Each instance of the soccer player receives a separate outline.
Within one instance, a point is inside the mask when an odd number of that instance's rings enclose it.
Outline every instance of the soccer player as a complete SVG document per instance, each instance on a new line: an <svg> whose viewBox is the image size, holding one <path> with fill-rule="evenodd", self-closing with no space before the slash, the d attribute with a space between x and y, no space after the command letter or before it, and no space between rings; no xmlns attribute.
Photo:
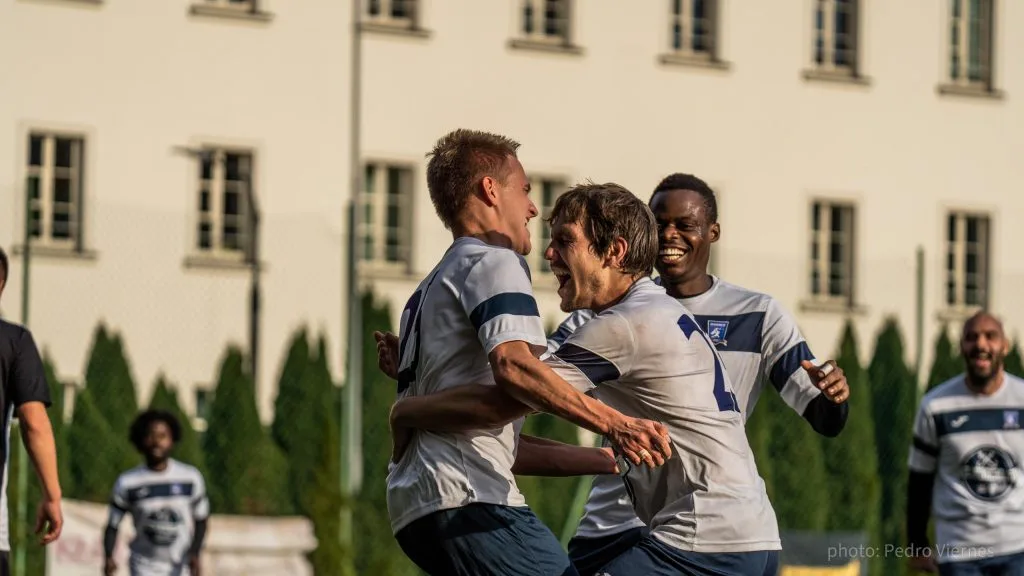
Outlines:
<svg viewBox="0 0 1024 576"><path fill-rule="evenodd" d="M988 312L979 312L966 321L962 330L960 346L966 367L965 373L944 382L925 394L919 405L910 449L906 520L912 568L951 576L970 575L1024 575L1024 487L1021 464L1024 459L1024 434L1021 417L1024 412L1024 381L1004 371L1004 361L1010 347L1001 322ZM935 515L936 548L930 548L927 532L930 513Z"/></svg>
<svg viewBox="0 0 1024 576"><path fill-rule="evenodd" d="M181 436L181 425L173 415L165 411L147 410L138 415L130 427L130 441L145 458L145 463L121 474L116 481L111 499L108 523L104 534L105 574L112 575L118 569L113 557L119 525L125 514L131 514L136 534L130 545L129 569L132 576L176 576L200 574L200 555L206 533L209 505L203 476L195 467L171 458L171 452Z"/></svg>
<svg viewBox="0 0 1024 576"><path fill-rule="evenodd" d="M568 338L546 361L561 377L624 413L666 422L672 441L672 457L661 467L633 467L623 461L622 481L639 516L652 533L603 568L601 573L636 575L679 573L729 575L774 574L780 546L776 520L747 442L740 407L716 350L685 308L650 279L657 251L657 231L653 216L645 204L620 186L587 184L568 191L557 200L552 213L552 241L545 254L558 281L562 310L589 309L598 314ZM473 405L455 393L455 388L432 395L438 404L462 403L460 425L467 427L477 424ZM461 390L497 396L483 387L463 386Z"/></svg>
<svg viewBox="0 0 1024 576"><path fill-rule="evenodd" d="M42 495L36 516L35 533L42 534L41 543L46 546L59 538L62 529L61 492L58 475L56 449L51 423L46 410L52 403L40 355L31 332L22 326L0 320L0 402L4 406L0 418L0 429L8 439L13 416L17 413L22 439L37 475ZM10 531L7 494L5 489L0 492L0 576L9 575ZM0 444L0 458L4 489L8 484L9 443L5 441ZM0 248L0 296L2 296L9 272L9 262L5 252Z"/></svg>
<svg viewBox="0 0 1024 576"><path fill-rule="evenodd" d="M441 260L415 291L401 314L397 391L402 398L430 394L457 384L473 383L470 387L493 390L531 408L552 413L605 436L632 461L654 465L671 453L663 425L627 416L580 393L537 359L547 344L524 257L532 248L527 224L538 212L529 196L530 184L516 155L519 144L505 137L479 131L457 130L441 138L432 150L427 170L428 189L436 212L455 239ZM426 572L439 575L538 574L576 574L557 539L527 507L512 474L521 420L512 419L500 425L468 432L417 430L389 470L387 500L393 531L405 554Z"/></svg>
<svg viewBox="0 0 1024 576"><path fill-rule="evenodd" d="M768 382L794 411L802 415L817 433L831 438L839 434L847 421L849 388L845 376L832 360L819 367L791 315L771 296L723 281L707 272L710 251L721 235L715 192L702 180L692 175L675 173L661 180L648 201L658 226L657 282L692 313L699 327L708 334L723 361L745 418L752 413L760 394ZM643 538L648 529L634 512L621 479L613 475L595 476L588 501L574 537L569 544L569 554L581 576L588 576ZM548 340L548 351L553 352L577 329L596 314L586 309L573 312Z"/></svg>

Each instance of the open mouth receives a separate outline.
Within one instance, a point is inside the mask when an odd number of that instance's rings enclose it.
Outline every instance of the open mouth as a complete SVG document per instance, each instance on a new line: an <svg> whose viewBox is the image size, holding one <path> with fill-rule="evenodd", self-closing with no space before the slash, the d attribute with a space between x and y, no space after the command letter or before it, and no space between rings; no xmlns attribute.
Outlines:
<svg viewBox="0 0 1024 576"><path fill-rule="evenodd" d="M558 282L559 290L566 286L570 279L571 279L571 275L567 271L561 270L552 270L552 272Z"/></svg>
<svg viewBox="0 0 1024 576"><path fill-rule="evenodd" d="M688 253L688 251L678 248L664 248L659 251L658 256L660 261L665 264L677 264L682 262L684 258Z"/></svg>
<svg viewBox="0 0 1024 576"><path fill-rule="evenodd" d="M971 356L971 364L977 368L984 369L990 368L992 364L992 355L986 352L977 352Z"/></svg>

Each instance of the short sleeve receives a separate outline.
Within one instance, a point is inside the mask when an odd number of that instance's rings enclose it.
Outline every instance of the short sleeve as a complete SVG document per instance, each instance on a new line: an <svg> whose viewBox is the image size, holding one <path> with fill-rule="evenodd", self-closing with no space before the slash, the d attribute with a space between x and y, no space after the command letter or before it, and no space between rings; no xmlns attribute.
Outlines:
<svg viewBox="0 0 1024 576"><path fill-rule="evenodd" d="M108 525L115 527L119 525L125 514L129 513L129 507L127 491L123 483L123 479L119 477L115 482L111 496L109 508Z"/></svg>
<svg viewBox="0 0 1024 576"><path fill-rule="evenodd" d="M470 268L460 294L460 302L477 332L479 339L487 355L499 345L511 341L524 341L531 345L539 356L546 344L544 329L532 288L528 267L522 257L510 250L494 248L486 251Z"/></svg>
<svg viewBox="0 0 1024 576"><path fill-rule="evenodd" d="M37 347L31 334L28 330L23 330L16 345L16 358L12 365L9 389L13 404L17 407L29 402L40 402L48 407L52 404L43 366Z"/></svg>
<svg viewBox="0 0 1024 576"><path fill-rule="evenodd" d="M567 338L563 344L551 355L545 361L557 374L581 392L586 392L603 383L614 381L628 375L632 367L632 362L636 347L634 336L627 320L616 312L606 312L595 317L581 326Z"/></svg>
<svg viewBox="0 0 1024 576"><path fill-rule="evenodd" d="M934 416L928 411L926 402L922 401L915 418L912 443L908 456L908 467L911 471L925 473L934 473L937 468L937 459L939 452L939 445Z"/></svg>
<svg viewBox="0 0 1024 576"><path fill-rule="evenodd" d="M594 317L593 311L586 309L573 311L559 326L553 333L548 336L547 345L547 353L552 354L582 325Z"/></svg>
<svg viewBox="0 0 1024 576"><path fill-rule="evenodd" d="M207 519L210 513L210 506L204 478L197 470L196 477L195 488L192 499L192 507L194 520L199 521Z"/></svg>
<svg viewBox="0 0 1024 576"><path fill-rule="evenodd" d="M807 360L817 364L816 360L801 333L793 316L774 299L770 299L765 314L762 343L762 354L765 361L766 377L788 406L802 416L810 401L821 393L801 365L802 361Z"/></svg>

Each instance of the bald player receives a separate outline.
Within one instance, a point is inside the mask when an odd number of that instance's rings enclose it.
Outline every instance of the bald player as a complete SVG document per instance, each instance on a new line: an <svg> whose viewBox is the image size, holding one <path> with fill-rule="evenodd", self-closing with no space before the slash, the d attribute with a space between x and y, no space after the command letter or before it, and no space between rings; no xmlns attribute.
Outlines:
<svg viewBox="0 0 1024 576"><path fill-rule="evenodd" d="M966 372L939 385L924 396L918 409L909 459L907 529L912 568L944 575L1024 575L1024 480L1021 475L1021 462L1024 457L1024 429L1021 425L1021 416L1024 411L1024 381L1004 371L1004 360L1010 348L1000 321L989 312L979 312L965 322L960 344ZM930 514L935 516L936 547L931 547L926 533Z"/></svg>

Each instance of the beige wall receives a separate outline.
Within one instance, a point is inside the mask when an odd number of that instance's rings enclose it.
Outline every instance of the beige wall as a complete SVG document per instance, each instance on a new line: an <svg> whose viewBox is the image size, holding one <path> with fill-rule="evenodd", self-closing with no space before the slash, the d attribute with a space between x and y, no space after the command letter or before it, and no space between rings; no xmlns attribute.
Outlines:
<svg viewBox="0 0 1024 576"><path fill-rule="evenodd" d="M432 211L425 185L425 153L437 137L458 126L501 131L522 141L521 157L528 172L617 181L645 198L662 176L674 171L694 172L720 190L723 238L718 247L718 270L730 281L771 293L795 314L819 355L833 354L845 312L803 310L808 291L809 201L818 196L856 201L856 319L865 356L884 315L898 314L913 362L914 250L925 247L925 353L929 354L943 304L944 220L947 208L985 209L993 216L992 304L1014 331L1024 331L1024 310L1014 306L1015 287L1024 282L1024 262L1012 249L1024 240L1007 222L1024 208L1018 187L1024 168L1014 155L1024 148L1020 131L1024 74L1010 68L1024 41L1010 32L1024 23L1024 7L1005 0L997 2L996 81L1003 99L939 95L946 55L945 3L863 1L861 44L865 84L810 81L801 74L811 61L811 0L781 3L721 2L720 54L727 67L711 68L660 64L668 43L667 2L578 2L573 24L577 55L510 48L508 40L517 34L518 0L427 0L422 2L421 35L365 33L362 156L415 164L412 275L367 278L392 301L395 319L407 297L451 241ZM260 400L266 417L288 334L300 321L325 330L333 348L332 368L340 379L343 367L344 203L348 188L350 9L346 2L265 0L269 22L190 16L190 1L93 3L76 0L4 0L0 6L0 207L0 244L17 244L28 128L69 129L87 135L85 218L88 258L38 257L33 269L31 326L65 376L77 379L84 369L91 330L101 317L123 333L144 401L159 370L184 387L211 382L226 342L247 343L247 270L185 268L195 224L195 161L173 153L172 147L214 141L252 146L257 154L256 188L264 213L263 255L266 262ZM537 275L542 312L554 323L562 318L550 281ZM15 278L3 297L4 316L18 320L20 259L14 257Z"/></svg>

